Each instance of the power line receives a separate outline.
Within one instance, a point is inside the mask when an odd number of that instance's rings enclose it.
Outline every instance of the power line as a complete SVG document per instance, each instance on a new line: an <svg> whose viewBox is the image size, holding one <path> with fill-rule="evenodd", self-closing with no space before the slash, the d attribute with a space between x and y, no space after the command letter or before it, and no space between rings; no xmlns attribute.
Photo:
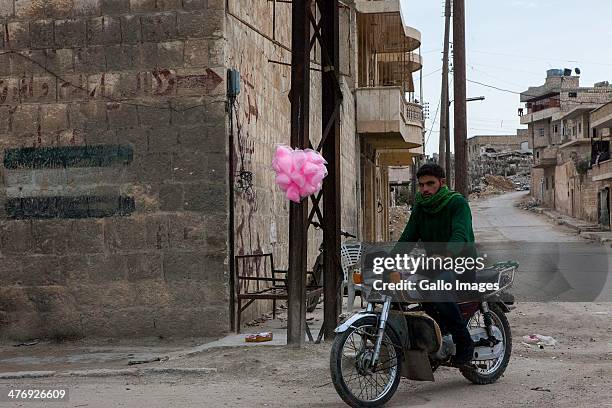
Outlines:
<svg viewBox="0 0 612 408"><path fill-rule="evenodd" d="M468 79L465 81L476 84L497 90L503 92L524 96L536 98L544 95L534 95L530 94L511 90L484 83L477 81L475 81ZM597 104L602 104L598 102L584 101L570 101L571 104L579 105L580 104L586 104L590 105Z"/></svg>
<svg viewBox="0 0 612 408"><path fill-rule="evenodd" d="M440 69L437 69L427 74L423 75L423 78L425 78L434 74L441 71L442 69L443 68L438 68ZM415 82L420 80L420 78L417 78L414 80Z"/></svg>
<svg viewBox="0 0 612 408"><path fill-rule="evenodd" d="M424 148L425 147L426 147L428 143L430 137L434 126L437 120L438 113L441 105L441 99L440 99L435 113L433 121L432 121L428 136L426 140Z"/></svg>

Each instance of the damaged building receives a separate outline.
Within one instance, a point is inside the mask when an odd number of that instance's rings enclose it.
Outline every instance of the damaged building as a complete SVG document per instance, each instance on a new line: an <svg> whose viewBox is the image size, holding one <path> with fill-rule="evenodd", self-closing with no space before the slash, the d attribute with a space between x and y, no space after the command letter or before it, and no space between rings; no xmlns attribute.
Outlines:
<svg viewBox="0 0 612 408"><path fill-rule="evenodd" d="M610 142L612 87L607 81L597 83L590 87L580 87L579 76L573 75L571 70L554 69L549 71L544 85L531 87L521 95L521 102L526 103L526 113L523 108L519 109L521 124L528 125L530 144L534 151L534 164L532 172L531 196L542 205L556 210L564 214L599 224L604 228L610 228L610 183L609 160Z"/></svg>
<svg viewBox="0 0 612 408"><path fill-rule="evenodd" d="M518 129L516 135L477 135L468 139L468 165L470 180L470 186L472 189L480 185L481 181L485 175L506 176L515 176L520 186L530 184L531 167L533 163L532 155L532 151L529 147L528 129Z"/></svg>

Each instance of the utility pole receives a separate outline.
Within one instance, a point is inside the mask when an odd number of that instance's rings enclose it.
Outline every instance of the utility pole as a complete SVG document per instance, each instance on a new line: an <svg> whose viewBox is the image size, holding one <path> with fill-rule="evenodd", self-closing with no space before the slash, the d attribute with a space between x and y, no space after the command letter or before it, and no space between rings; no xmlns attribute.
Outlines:
<svg viewBox="0 0 612 408"><path fill-rule="evenodd" d="M453 0L453 58L454 80L454 136L455 158L455 180L454 189L463 195L467 199L469 195L467 163L467 129L466 72L465 27L465 0Z"/></svg>
<svg viewBox="0 0 612 408"><path fill-rule="evenodd" d="M448 82L449 68L449 46L450 28L451 6L451 0L445 0L445 25L444 40L443 55L442 76L441 99L441 115L439 141L439 164L447 171L447 178L450 178L450 167L447 163L450 159L450 148L448 144L450 138L449 125L449 86ZM449 160L446 159L448 155Z"/></svg>
<svg viewBox="0 0 612 408"><path fill-rule="evenodd" d="M310 22L306 17L309 11L310 1L306 0L293 0L292 7L292 43L291 66L291 147L305 149L309 140L309 111L310 89ZM288 301L288 314L287 341L289 345L300 347L304 345L306 306L306 279L308 202L304 201L300 203L290 202L289 237Z"/></svg>
<svg viewBox="0 0 612 408"><path fill-rule="evenodd" d="M337 79L339 74L339 17L338 0L326 0L318 3L320 8L321 16L321 42L323 66L321 86L322 94L322 117L323 155L327 162L328 174L323 183L323 239L324 255L323 259L324 279L324 325L322 329L326 340L331 340L334 336L334 332L341 310L342 297L340 293L342 278L340 273L341 267L339 260L341 242L339 233L341 228L341 212L340 157L341 142L339 113L340 101L342 96Z"/></svg>

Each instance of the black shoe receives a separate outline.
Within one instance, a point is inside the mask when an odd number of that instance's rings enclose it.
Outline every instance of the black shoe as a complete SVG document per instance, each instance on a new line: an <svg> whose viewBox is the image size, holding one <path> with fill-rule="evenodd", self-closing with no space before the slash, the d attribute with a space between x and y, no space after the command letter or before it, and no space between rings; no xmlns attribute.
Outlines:
<svg viewBox="0 0 612 408"><path fill-rule="evenodd" d="M460 345L462 344L457 345L457 352L452 360L452 364L458 366L469 364L473 360L474 348L473 342L466 345Z"/></svg>

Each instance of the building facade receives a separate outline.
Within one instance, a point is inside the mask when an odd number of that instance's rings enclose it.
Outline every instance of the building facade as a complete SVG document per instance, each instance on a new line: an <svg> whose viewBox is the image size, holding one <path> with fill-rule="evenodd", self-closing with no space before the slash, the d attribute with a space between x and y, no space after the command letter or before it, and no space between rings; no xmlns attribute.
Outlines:
<svg viewBox="0 0 612 408"><path fill-rule="evenodd" d="M289 144L290 124L290 49L291 5L285 2L253 2L245 0L124 0L36 1L12 0L0 2L3 52L0 57L0 141L2 149L2 213L0 219L0 337L7 338L108 336L215 336L230 329L232 312L231 241L236 254L273 253L278 267L287 266L289 204L275 185L271 162L276 144ZM410 91L412 82L404 73L420 68L420 60L412 52L418 45L417 32L401 22L398 1L358 2L340 5L342 229L367 237L366 231L384 231L385 220L380 217L371 225L373 202L389 192L379 150L421 148L420 105L408 101L401 90ZM321 135L321 50L317 44L311 55L311 138L315 144ZM373 53L372 43L360 43L360 32L377 19L390 20L387 49ZM240 72L240 92L233 106L227 102L227 69ZM309 239L309 265L315 257L322 233L311 229ZM364 102L379 97L381 109L373 115L363 110ZM268 308L264 302L250 309L255 316ZM392 99L398 111L386 109ZM363 165L364 155L376 166ZM366 60L367 75L359 70ZM231 157L235 167L227 168Z"/></svg>
<svg viewBox="0 0 612 408"><path fill-rule="evenodd" d="M594 162L594 152L605 146L604 140L597 142L593 136L594 129L591 122L591 116L593 111L612 101L612 86L607 82L600 82L591 87L579 87L579 77L571 75L571 70L548 70L545 85L530 88L521 95L521 102L525 102L527 111L519 110L522 124L528 125L531 146L534 151L534 164L532 172L532 196L546 206L556 209L564 214L594 222L598 222L597 197L597 186L592 183L587 174Z"/></svg>
<svg viewBox="0 0 612 408"><path fill-rule="evenodd" d="M479 185L481 178L487 175L509 176L514 175L528 176L531 172L532 162L532 151L529 147L528 129L518 129L516 135L477 135L468 139L468 156L470 183L472 187Z"/></svg>

